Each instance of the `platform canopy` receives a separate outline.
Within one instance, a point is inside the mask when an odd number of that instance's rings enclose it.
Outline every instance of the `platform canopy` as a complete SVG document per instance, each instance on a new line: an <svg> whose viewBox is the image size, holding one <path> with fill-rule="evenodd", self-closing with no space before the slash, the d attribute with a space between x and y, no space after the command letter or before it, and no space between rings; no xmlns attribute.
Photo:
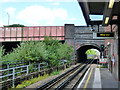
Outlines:
<svg viewBox="0 0 120 90"><path fill-rule="evenodd" d="M101 25L116 24L118 22L117 19L118 15L120 15L120 0L77 0L83 12L84 17L86 21L87 25ZM92 16L99 16L97 17L102 16L102 19L100 20L93 20L89 17Z"/></svg>

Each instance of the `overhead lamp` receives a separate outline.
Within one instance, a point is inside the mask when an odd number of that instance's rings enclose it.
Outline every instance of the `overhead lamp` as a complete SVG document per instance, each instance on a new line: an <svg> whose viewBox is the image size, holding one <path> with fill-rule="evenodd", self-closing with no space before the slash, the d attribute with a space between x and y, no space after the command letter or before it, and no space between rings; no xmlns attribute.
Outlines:
<svg viewBox="0 0 120 90"><path fill-rule="evenodd" d="M108 24L109 18L110 17L106 17L105 20L105 24Z"/></svg>
<svg viewBox="0 0 120 90"><path fill-rule="evenodd" d="M113 7L115 0L110 0L109 3L108 9L109 8L113 8Z"/></svg>
<svg viewBox="0 0 120 90"><path fill-rule="evenodd" d="M110 42L107 42L108 47L110 44Z"/></svg>

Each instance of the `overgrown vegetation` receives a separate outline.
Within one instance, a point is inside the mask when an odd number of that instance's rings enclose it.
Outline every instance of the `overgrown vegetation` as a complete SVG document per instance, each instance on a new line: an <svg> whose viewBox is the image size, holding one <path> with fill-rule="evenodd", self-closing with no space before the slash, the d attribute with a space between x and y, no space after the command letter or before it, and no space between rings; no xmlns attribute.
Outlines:
<svg viewBox="0 0 120 90"><path fill-rule="evenodd" d="M28 80L24 81L20 84L15 87L17 88L24 88L32 84L44 79L48 77L50 75L46 74L43 76L39 76L39 77Z"/></svg>
<svg viewBox="0 0 120 90"><path fill-rule="evenodd" d="M29 80L24 81L20 84L19 84L14 88L24 88L30 85L42 80L51 76L57 75L60 74L60 71L55 71L50 74L51 75L46 74L42 76L37 77Z"/></svg>
<svg viewBox="0 0 120 90"><path fill-rule="evenodd" d="M53 72L50 74L52 76L60 74L60 69L58 72L57 70Z"/></svg>
<svg viewBox="0 0 120 90"><path fill-rule="evenodd" d="M37 64L37 68L39 63L46 63L49 65L46 65L44 69L58 66L59 67L64 60L66 64L67 63L70 63L72 61L71 59L73 52L73 47L68 45L67 43L61 44L63 43L61 43L57 40L54 39L50 37L44 37L46 38L42 41L24 41L19 44L17 48L13 48L13 50L10 50L12 51L6 54L3 52L6 51L2 48L5 46L0 47L0 62L2 62L3 66L6 68L8 68L9 65L9 68L18 66L18 63L20 63L20 65L25 65L26 62L27 66L29 63L29 71L28 69L29 73L35 72L40 70L36 70L35 64L36 66ZM23 88L30 85L31 84L43 79L47 78L49 75L45 74L47 75L41 76L40 76L37 78L32 79L29 81L23 81L22 84L19 85L15 88ZM56 72L51 73L51 75L56 75L60 73L59 71L54 71ZM10 74L8 70L1 75L5 75ZM23 69L18 69L15 71L20 71ZM6 76L5 80L9 79ZM20 72L19 74L21 74ZM17 77L17 74L16 75Z"/></svg>
<svg viewBox="0 0 120 90"><path fill-rule="evenodd" d="M19 48L13 48L12 52L11 52L6 55L4 55L4 51L2 46L0 49L0 53L1 61L5 62L3 63L5 64L12 63L12 64L20 62L28 62L32 63L43 62L47 62L49 66L50 67L55 66L59 66L61 64L61 60L65 59L69 62L70 62L71 56L71 55L73 52L73 47L68 45L69 44L64 43L66 44L59 43L59 41L51 38L52 37L45 37L45 40L41 41L27 41L21 42L19 46L17 47Z"/></svg>

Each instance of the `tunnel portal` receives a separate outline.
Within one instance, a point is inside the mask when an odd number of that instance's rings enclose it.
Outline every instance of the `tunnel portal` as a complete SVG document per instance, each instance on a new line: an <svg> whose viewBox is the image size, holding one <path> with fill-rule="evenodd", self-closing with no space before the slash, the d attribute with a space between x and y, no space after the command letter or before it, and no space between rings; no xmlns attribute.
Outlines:
<svg viewBox="0 0 120 90"><path fill-rule="evenodd" d="M89 49L97 49L99 52L100 50L99 46L91 45L85 45L81 46L79 49L78 48L76 52L77 56L77 62L79 63L87 60L87 55L84 53Z"/></svg>

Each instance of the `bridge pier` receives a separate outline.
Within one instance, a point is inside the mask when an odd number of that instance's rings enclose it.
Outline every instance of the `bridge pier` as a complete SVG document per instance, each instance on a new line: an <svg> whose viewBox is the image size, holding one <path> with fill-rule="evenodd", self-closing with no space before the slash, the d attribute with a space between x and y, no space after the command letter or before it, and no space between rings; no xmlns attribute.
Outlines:
<svg viewBox="0 0 120 90"><path fill-rule="evenodd" d="M65 42L68 43L68 44L73 46L74 48L73 59L76 60L76 54L75 41L75 29L74 24L65 24Z"/></svg>

